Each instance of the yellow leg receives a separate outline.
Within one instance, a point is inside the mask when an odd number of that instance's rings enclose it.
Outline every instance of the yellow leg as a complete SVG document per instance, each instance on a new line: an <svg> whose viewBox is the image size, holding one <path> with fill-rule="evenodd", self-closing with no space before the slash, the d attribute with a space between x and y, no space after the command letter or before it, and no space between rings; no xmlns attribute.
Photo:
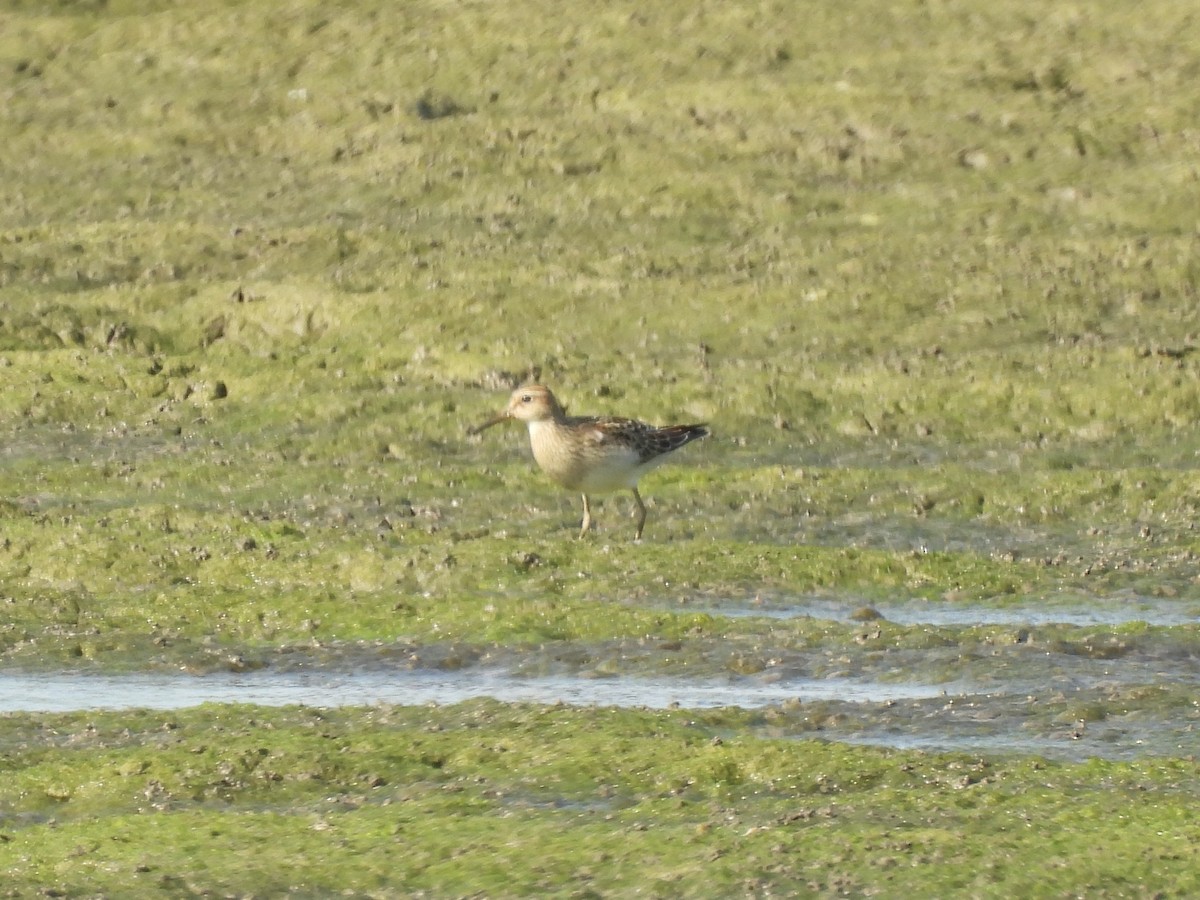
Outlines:
<svg viewBox="0 0 1200 900"><path fill-rule="evenodd" d="M641 540L647 513L645 506L636 487L631 490L637 506L637 523L636 527L635 540Z"/></svg>
<svg viewBox="0 0 1200 900"><path fill-rule="evenodd" d="M583 494L583 518L579 538L581 539L586 535L590 528L591 524L591 518L589 500L588 495Z"/></svg>

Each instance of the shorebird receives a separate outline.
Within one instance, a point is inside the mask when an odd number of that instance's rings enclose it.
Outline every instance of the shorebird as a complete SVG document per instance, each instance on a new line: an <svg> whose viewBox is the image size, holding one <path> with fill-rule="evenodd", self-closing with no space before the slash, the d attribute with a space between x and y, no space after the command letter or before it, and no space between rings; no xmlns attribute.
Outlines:
<svg viewBox="0 0 1200 900"><path fill-rule="evenodd" d="M527 423L534 458L543 471L563 487L582 492L583 516L579 537L586 535L591 525L590 495L624 489L632 491L637 508L636 541L641 539L646 518L646 508L636 486L640 477L666 460L669 454L694 440L708 436L710 432L706 424L677 425L657 427L628 418L583 416L570 416L548 388L537 384L521 387L514 391L506 408L488 421L470 430L473 435L511 418Z"/></svg>

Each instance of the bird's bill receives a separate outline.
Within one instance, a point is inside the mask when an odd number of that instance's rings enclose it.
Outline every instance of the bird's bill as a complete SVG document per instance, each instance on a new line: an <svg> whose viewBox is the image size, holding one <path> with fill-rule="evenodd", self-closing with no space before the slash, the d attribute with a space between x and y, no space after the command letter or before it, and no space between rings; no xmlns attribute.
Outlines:
<svg viewBox="0 0 1200 900"><path fill-rule="evenodd" d="M507 410L494 416L485 422L475 427L469 429L468 433L474 435L478 434L491 427L505 421L510 417Z"/></svg>

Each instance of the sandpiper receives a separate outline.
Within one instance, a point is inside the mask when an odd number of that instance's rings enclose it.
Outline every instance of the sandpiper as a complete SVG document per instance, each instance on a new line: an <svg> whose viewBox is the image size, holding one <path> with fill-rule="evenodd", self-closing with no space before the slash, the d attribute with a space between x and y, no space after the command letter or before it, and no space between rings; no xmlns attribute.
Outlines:
<svg viewBox="0 0 1200 900"><path fill-rule="evenodd" d="M586 535L591 525L589 495L623 489L631 489L637 508L636 540L641 540L647 511L637 488L637 482L643 474L665 461L669 454L694 440L708 436L710 432L706 424L679 425L656 427L629 418L580 416L569 416L548 388L536 384L517 388L503 411L478 427L469 430L473 435L509 419L517 419L527 423L534 457L541 469L561 486L582 492L583 518L579 537Z"/></svg>

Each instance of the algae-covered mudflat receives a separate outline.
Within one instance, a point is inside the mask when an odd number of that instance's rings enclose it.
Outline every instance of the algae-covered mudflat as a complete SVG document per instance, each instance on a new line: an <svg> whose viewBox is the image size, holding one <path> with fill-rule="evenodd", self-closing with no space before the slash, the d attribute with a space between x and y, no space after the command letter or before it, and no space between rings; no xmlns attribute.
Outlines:
<svg viewBox="0 0 1200 900"><path fill-rule="evenodd" d="M1184 896L1199 892L1200 480L1200 241L1199 18L1190 2L1043 5L1022 0L830 3L501 3L57 1L0 8L0 888L8 896L671 896L755 895ZM714 433L642 481L649 522L635 545L628 495L602 501L589 539L577 541L580 501L536 472L520 427L467 434L535 376L577 412L710 424Z"/></svg>
<svg viewBox="0 0 1200 900"><path fill-rule="evenodd" d="M451 708L381 707L363 711L210 706L179 716L155 712L6 721L3 750L22 766L6 774L0 794L11 814L3 850L10 893L99 896L166 895L630 895L878 894L1145 895L1146 885L1165 885L1185 896L1197 890L1194 763L1182 760L1064 765L1030 759L890 752L756 735L762 718L731 710L702 713L516 706L473 700Z"/></svg>

